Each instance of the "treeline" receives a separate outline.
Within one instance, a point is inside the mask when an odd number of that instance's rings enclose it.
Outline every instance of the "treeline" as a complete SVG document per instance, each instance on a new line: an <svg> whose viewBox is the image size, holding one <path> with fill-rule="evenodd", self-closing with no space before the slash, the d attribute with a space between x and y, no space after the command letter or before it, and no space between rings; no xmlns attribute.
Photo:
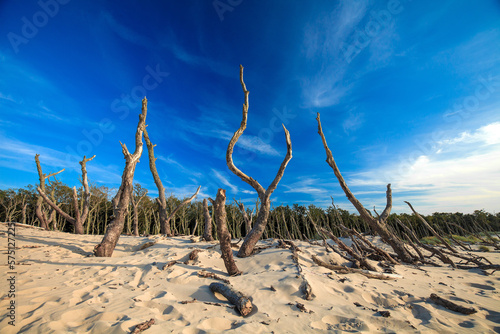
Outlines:
<svg viewBox="0 0 500 334"><path fill-rule="evenodd" d="M344 236L340 224L364 233L371 233L370 227L357 215L332 205L325 209L312 205L306 206L295 204L291 205L271 206L268 225L262 238L318 239L319 236L311 223L311 218L319 226L328 228L337 236ZM500 213L492 214L477 209L473 214L453 213L436 213L423 217L442 235L464 235L475 234L485 231L500 231ZM10 221L39 226L39 222L35 213L36 203L39 196L34 185L30 185L24 188L0 190L0 221ZM134 215L138 218L139 234L144 235L160 234L160 222L156 200L147 195L148 190L135 183L133 193L133 200L129 208L123 233L132 234ZM113 206L112 201L113 189L103 186L90 185L90 202L89 213L84 225L84 234L104 234L108 223L113 215ZM183 206L171 221L172 234L203 236L204 220L203 204L200 200ZM46 192L54 203L71 216L75 214L72 188L57 180L51 180L46 187ZM240 207L236 202L227 200L226 207L228 229L234 239L246 236L245 219ZM394 232L404 239L396 219L409 224L414 230L417 237L422 238L430 235L429 231L422 225L414 215L404 214L391 214L388 220L388 225ZM73 233L73 225L68 223L62 216L44 204L47 211L50 229ZM167 210L171 211L183 201L172 195L167 198ZM256 201L252 206L244 208L249 219L255 218L260 203ZM213 218L214 211L211 204L209 210ZM213 228L213 236L217 239L216 228ZM79 198L83 198L81 188L78 192Z"/></svg>

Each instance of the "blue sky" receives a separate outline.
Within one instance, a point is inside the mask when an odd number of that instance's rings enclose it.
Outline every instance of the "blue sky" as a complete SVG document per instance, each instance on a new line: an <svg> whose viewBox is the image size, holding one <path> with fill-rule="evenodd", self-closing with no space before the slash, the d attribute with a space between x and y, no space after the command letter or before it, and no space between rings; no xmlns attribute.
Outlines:
<svg viewBox="0 0 500 334"><path fill-rule="evenodd" d="M45 0L37 1L4 1L0 3L0 163L0 189L21 187L38 182L34 157L38 152L45 173L66 168L59 178L68 185L78 185L82 155L97 155L87 166L90 182L118 188L124 163L119 140L132 149L142 95L148 96L148 130L156 150L158 171L168 192L180 197L191 195L201 185L200 199L215 195L218 187L226 188L228 199L237 198L248 204L256 201L256 192L229 171L224 160L229 139L240 124L243 95L239 81L239 63L245 67L245 81L250 94L249 125L237 145L233 157L237 166L268 188L287 150L281 123L285 124L291 135L294 156L272 198L274 205L299 203L328 207L331 195L340 207L353 211L326 160L325 152L317 132L316 113L320 111L327 142L351 189L367 208L384 208L386 183L392 183L395 212L409 212L403 201L410 201L419 212L471 212L477 208L498 213L500 200L500 4L496 1L261 1L239 0L201 1L113 1ZM135 173L135 181L157 196L145 151Z"/></svg>

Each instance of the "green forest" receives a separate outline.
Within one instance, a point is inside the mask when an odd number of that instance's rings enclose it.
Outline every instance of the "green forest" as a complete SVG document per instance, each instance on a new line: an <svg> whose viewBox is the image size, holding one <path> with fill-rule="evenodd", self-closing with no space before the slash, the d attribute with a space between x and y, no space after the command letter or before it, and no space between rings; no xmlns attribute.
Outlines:
<svg viewBox="0 0 500 334"><path fill-rule="evenodd" d="M272 203L268 224L262 238L315 239L320 238L311 223L311 219L318 225L330 229L336 236L345 236L340 225L370 234L370 228L358 215L337 207L334 203L325 209L312 205L306 206L295 204L291 206ZM436 213L424 216L425 220L435 228L441 235L476 235L485 231L500 231L500 213L492 214L477 209L473 214L453 213ZM29 185L25 188L0 190L0 221L9 222L17 222L40 227L35 211L39 196L34 185ZM160 223L156 199L148 196L148 190L135 183L133 191L133 199L130 203L123 234L132 234L133 219L137 217L140 235L152 235L160 233ZM112 196L116 191L107 187L90 184L89 214L84 224L84 234L104 234L113 214ZM203 202L199 199L182 206L170 222L173 234L203 236L204 228ZM45 191L60 208L71 216L75 215L75 204L73 200L73 189L55 178L46 184ZM228 197L226 208L228 228L233 238L246 237L245 219L237 203ZM401 237L405 239L396 218L410 226L419 238L430 236L430 232L420 223L415 215L403 214L390 214L387 225ZM50 229L73 233L75 228L44 202L42 207L48 218ZM180 204L182 200L170 194L167 198L167 206L169 213ZM255 204L244 208L249 219L255 218L259 205L258 200ZM78 189L79 206L83 205L83 189ZM215 227L213 206L209 203L209 211L212 216L212 223ZM213 237L217 239L217 229L213 227Z"/></svg>

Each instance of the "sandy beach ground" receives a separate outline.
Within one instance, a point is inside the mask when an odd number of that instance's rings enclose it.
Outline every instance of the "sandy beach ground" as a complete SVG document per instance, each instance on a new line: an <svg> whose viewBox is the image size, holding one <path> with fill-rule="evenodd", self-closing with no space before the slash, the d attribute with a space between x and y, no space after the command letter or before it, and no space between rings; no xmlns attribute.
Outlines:
<svg viewBox="0 0 500 334"><path fill-rule="evenodd" d="M39 229L16 227L15 269L11 271L7 264L7 224L1 223L0 230L2 255L0 265L1 274L0 289L0 333L131 333L137 324L153 319L156 323L143 333L217 333L234 331L240 333L357 333L500 333L500 271L488 276L481 274L479 270L460 270L445 266L441 267L396 265L397 280L370 279L358 274L337 274L314 263L310 256L315 255L328 262L330 258L340 260L337 254L327 252L323 246L296 241L302 273L310 284L315 296L313 300L304 300L299 288L302 282L289 249L277 248L277 240L266 240L259 242L258 246L272 246L253 256L245 259L236 258L236 262L243 275L235 277L227 277L217 242L191 242L189 237L165 238L161 236L139 237L121 236L112 258L98 258L91 256L94 247L103 237L43 231ZM236 310L223 306L209 305L204 302L230 304L221 296L215 296L207 286L216 280L197 276L200 269L228 278L234 288L251 297L255 306L251 315L243 318ZM429 297L432 292L461 305L475 308L477 313L470 315L460 314L435 304ZM198 260L187 263L178 263L164 269L165 264L173 260L185 262L193 249L201 249ZM500 254L496 252L480 253L495 263L500 263ZM9 308L13 299L15 303L15 326L10 325ZM149 241L158 241L155 245L140 251L140 246ZM297 303L304 304L307 313L296 307ZM389 311L390 317L383 317L378 311ZM16 297L8 298L13 285Z"/></svg>

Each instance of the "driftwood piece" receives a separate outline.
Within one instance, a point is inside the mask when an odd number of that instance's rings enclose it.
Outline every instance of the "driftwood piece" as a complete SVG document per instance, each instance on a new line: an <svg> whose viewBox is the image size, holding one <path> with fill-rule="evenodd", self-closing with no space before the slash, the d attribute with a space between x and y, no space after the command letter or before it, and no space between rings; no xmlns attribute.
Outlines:
<svg viewBox="0 0 500 334"><path fill-rule="evenodd" d="M184 263L186 265L190 263L190 261L194 262L198 261L199 258L198 253L202 252L204 250L200 249L194 249L189 255L188 261L187 259Z"/></svg>
<svg viewBox="0 0 500 334"><path fill-rule="evenodd" d="M374 250L380 255L384 258L388 260L393 264L399 264L399 262L394 259L391 255L384 250L374 245L367 239L357 231L354 229L350 229L341 224L340 227L349 233L356 236L359 239L363 242L370 248Z"/></svg>
<svg viewBox="0 0 500 334"><path fill-rule="evenodd" d="M183 263L176 260L171 260L173 261L170 261L163 266L162 269L163 270L167 269L172 266L178 263Z"/></svg>
<svg viewBox="0 0 500 334"><path fill-rule="evenodd" d="M313 313L315 312L311 310L307 310L304 304L297 302L295 304L293 303L288 303L288 305L296 306L298 310L299 309L301 312L308 313Z"/></svg>
<svg viewBox="0 0 500 334"><path fill-rule="evenodd" d="M352 273L357 273L362 275L368 278L371 278L383 280L391 280L396 278L391 276L375 272L372 272L365 270L353 268L350 268L338 265L332 265L325 262L313 255L312 258L314 262L318 265L326 268L343 274Z"/></svg>
<svg viewBox="0 0 500 334"><path fill-rule="evenodd" d="M435 302L435 303L444 307L450 310L460 313L468 315L473 314L477 312L478 311L473 308L469 308L461 306L455 303L445 299L434 293L430 295L430 299Z"/></svg>
<svg viewBox="0 0 500 334"><path fill-rule="evenodd" d="M377 270L371 263L370 264L366 258L357 253L351 248L346 245L331 232L321 227L320 226L320 231L325 234L329 236L342 250L346 252L356 261L363 267L368 270L371 271L377 272Z"/></svg>
<svg viewBox="0 0 500 334"><path fill-rule="evenodd" d="M228 284L230 284L230 281L213 273L211 273L203 270L198 272L198 276L206 278L211 278L222 281Z"/></svg>
<svg viewBox="0 0 500 334"><path fill-rule="evenodd" d="M152 246L156 244L157 242L157 240L153 241L149 241L145 243L140 246L139 250L143 250Z"/></svg>
<svg viewBox="0 0 500 334"><path fill-rule="evenodd" d="M155 320L152 318L148 321L146 321L135 326L135 328L132 334L137 334L142 332L148 329L153 325L155 324Z"/></svg>
<svg viewBox="0 0 500 334"><path fill-rule="evenodd" d="M209 288L213 293L217 292L221 294L226 298L227 298L230 303L236 306L236 308L242 316L248 315L252 310L253 306L251 300L240 292L233 289L230 285L222 283L217 283L215 282L210 284Z"/></svg>

